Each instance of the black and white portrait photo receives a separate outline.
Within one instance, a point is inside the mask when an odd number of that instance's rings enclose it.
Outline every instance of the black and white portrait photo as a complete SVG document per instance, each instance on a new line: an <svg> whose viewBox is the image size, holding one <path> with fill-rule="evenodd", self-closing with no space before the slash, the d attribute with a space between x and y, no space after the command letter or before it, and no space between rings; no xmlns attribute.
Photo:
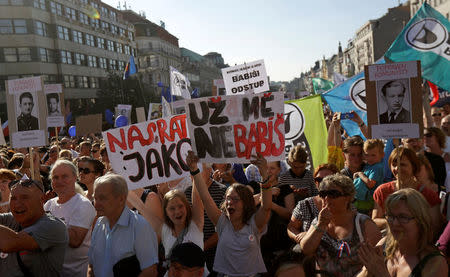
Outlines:
<svg viewBox="0 0 450 277"><path fill-rule="evenodd" d="M409 79L400 79L398 80L382 80L376 82L377 92L377 97L379 121L379 124L407 123L411 123L411 105Z"/></svg>
<svg viewBox="0 0 450 277"><path fill-rule="evenodd" d="M16 95L16 105L18 105L18 110L16 107L17 125L17 130L20 131L39 130L39 121L37 117L38 115L38 106L34 104L38 101L36 97L35 92L24 92L19 95Z"/></svg>
<svg viewBox="0 0 450 277"><path fill-rule="evenodd" d="M47 106L48 112L48 116L61 116L60 98L58 93L48 93L50 94L46 94Z"/></svg>

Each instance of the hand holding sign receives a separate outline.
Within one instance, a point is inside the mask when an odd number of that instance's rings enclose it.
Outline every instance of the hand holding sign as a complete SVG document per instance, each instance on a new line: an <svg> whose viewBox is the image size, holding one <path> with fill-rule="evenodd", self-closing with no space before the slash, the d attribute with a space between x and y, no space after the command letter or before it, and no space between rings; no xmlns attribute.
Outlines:
<svg viewBox="0 0 450 277"><path fill-rule="evenodd" d="M188 166L191 172L193 172L197 170L198 169L198 165L197 164L199 160L199 159L195 154L193 151L188 151L188 154L186 158L186 163Z"/></svg>

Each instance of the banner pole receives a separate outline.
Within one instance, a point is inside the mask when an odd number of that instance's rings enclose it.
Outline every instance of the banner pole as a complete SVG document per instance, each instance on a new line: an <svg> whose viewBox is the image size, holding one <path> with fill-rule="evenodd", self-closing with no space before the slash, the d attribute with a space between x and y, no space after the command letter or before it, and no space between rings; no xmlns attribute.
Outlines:
<svg viewBox="0 0 450 277"><path fill-rule="evenodd" d="M34 167L33 152L32 147L29 147L30 164L31 179L35 179Z"/></svg>

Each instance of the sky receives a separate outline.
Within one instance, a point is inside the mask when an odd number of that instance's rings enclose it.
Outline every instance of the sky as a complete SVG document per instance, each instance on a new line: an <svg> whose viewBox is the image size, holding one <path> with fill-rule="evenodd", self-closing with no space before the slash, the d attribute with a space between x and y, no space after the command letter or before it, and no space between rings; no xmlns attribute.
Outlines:
<svg viewBox="0 0 450 277"><path fill-rule="evenodd" d="M290 81L313 66L315 61L322 59L325 54L326 59L337 53L339 40L344 49L357 30L370 19L376 19L387 13L388 8L394 7L406 0L281 0L275 1L235 0L210 1L202 0L187 1L175 0L127 0L126 6L138 13L144 11L148 20L158 24L160 20L164 21L166 30L179 39L179 46L186 48L202 55L212 52L217 52L221 54L227 64L232 65L264 59L267 73L272 81ZM108 4L117 8L120 3L116 0L102 0ZM124 1L120 0L121 5L123 10Z"/></svg>

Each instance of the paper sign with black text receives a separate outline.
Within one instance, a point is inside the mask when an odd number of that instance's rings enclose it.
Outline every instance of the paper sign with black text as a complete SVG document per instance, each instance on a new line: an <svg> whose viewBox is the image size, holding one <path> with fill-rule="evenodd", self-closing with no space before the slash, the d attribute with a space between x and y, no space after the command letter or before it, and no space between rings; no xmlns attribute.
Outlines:
<svg viewBox="0 0 450 277"><path fill-rule="evenodd" d="M252 91L256 93L264 92L269 90L269 85L265 67L264 60L259 60L253 62L235 66L230 67L222 69L222 74L227 95L232 95L243 94L248 93Z"/></svg>
<svg viewBox="0 0 450 277"><path fill-rule="evenodd" d="M208 97L186 100L186 110L189 133L192 141L192 147L202 162L226 163L231 162L246 163L253 158L250 156L260 152L269 161L283 160L285 156L284 151L285 144L284 109L284 92L275 92L271 93L251 94L244 95Z"/></svg>
<svg viewBox="0 0 450 277"><path fill-rule="evenodd" d="M47 127L61 127L65 126L64 113L64 100L62 88L62 84L44 84L44 91L46 98L48 115L47 120Z"/></svg>
<svg viewBox="0 0 450 277"><path fill-rule="evenodd" d="M109 130L102 133L106 146L109 158L115 173L119 174L127 180L129 190L152 185L177 179L189 175L189 169L185 162L188 150L191 150L190 141L187 130L186 114L172 116L169 118L162 118Z"/></svg>

